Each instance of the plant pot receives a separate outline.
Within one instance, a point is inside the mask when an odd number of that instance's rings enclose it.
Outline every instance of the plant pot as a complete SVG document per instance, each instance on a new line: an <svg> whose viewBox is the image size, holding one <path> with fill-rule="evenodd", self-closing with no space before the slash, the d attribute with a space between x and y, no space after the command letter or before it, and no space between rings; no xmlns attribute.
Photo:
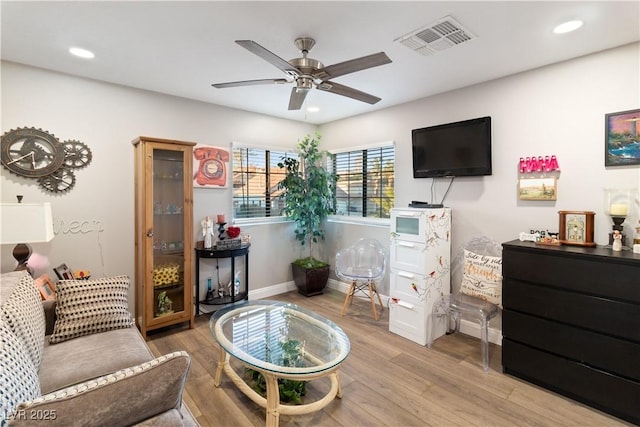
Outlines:
<svg viewBox="0 0 640 427"><path fill-rule="evenodd" d="M292 262L292 269L294 281L298 289L299 293L307 297L322 294L328 280L330 272L330 267L329 265L321 267L308 268L302 267Z"/></svg>

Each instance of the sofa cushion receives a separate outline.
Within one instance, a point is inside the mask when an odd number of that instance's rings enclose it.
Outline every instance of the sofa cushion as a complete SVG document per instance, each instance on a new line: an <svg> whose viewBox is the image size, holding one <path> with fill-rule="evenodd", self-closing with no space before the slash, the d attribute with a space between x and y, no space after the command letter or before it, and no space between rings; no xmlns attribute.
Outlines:
<svg viewBox="0 0 640 427"><path fill-rule="evenodd" d="M128 309L128 298L129 280L128 276L115 276L93 280L64 280L58 283L56 290L57 297L56 314L56 320L53 333L50 338L50 343L53 344L78 337L114 329L131 327L134 323Z"/></svg>
<svg viewBox="0 0 640 427"><path fill-rule="evenodd" d="M13 282L18 282L6 301L3 301L0 311L0 316L8 325L16 336L22 343L34 366L38 370L41 363L46 325L40 292L37 288L33 279L27 271L22 271L19 276L3 276L2 285L13 286Z"/></svg>
<svg viewBox="0 0 640 427"><path fill-rule="evenodd" d="M115 371L146 362L154 358L137 328L129 327L80 337L52 345L46 344L39 376L41 389L43 394L47 393L104 375Z"/></svg>
<svg viewBox="0 0 640 427"><path fill-rule="evenodd" d="M17 421L14 425L37 425L38 419L28 419L30 414L55 413L55 420L50 421L47 425L74 426L110 426L131 425L153 417L160 413L181 407L184 387L190 364L190 358L186 352L181 351L165 355L139 365L128 368L82 383L44 395L31 401L21 403L17 409L23 410L26 417Z"/></svg>
<svg viewBox="0 0 640 427"><path fill-rule="evenodd" d="M5 425L4 420L13 413L14 409L20 402L34 399L40 396L40 390L38 376L36 369L21 342L6 323L0 319L0 425Z"/></svg>

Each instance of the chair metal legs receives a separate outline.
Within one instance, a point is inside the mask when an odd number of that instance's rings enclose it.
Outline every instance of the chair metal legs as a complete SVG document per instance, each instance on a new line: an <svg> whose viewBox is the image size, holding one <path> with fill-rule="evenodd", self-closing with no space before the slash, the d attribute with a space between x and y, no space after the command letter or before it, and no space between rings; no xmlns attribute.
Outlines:
<svg viewBox="0 0 640 427"><path fill-rule="evenodd" d="M360 283L356 281L353 281L345 298L341 312L341 315L344 316L346 310L348 305L352 303L354 294L358 291L361 291L366 294L369 298L371 302L372 311L374 319L377 320L379 319L379 315L377 311L375 297L376 295L380 306L380 310L383 311L384 309L381 298L376 286L375 282L369 281L365 283Z"/></svg>

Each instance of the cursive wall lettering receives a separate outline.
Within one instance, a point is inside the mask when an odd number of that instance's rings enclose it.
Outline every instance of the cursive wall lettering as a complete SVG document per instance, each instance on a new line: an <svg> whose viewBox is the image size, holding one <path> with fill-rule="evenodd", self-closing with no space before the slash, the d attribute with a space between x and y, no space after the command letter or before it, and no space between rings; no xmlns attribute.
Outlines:
<svg viewBox="0 0 640 427"><path fill-rule="evenodd" d="M54 234L58 235L61 234L87 234L93 232L102 232L104 229L100 220L76 220L66 221L63 219L54 219Z"/></svg>

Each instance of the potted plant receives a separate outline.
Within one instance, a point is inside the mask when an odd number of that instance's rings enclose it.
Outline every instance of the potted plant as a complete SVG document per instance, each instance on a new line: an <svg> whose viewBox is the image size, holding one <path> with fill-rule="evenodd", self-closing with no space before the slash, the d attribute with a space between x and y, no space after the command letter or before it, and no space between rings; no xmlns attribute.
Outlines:
<svg viewBox="0 0 640 427"><path fill-rule="evenodd" d="M318 148L321 137L317 132L314 136L310 135L305 136L298 144L299 159L286 157L277 166L286 170L286 177L278 184L278 188L284 190L281 196L284 204L283 213L295 222L295 236L302 246L308 246L308 256L297 260L292 263L294 281L300 293L306 296L321 294L327 282L329 275L329 264L314 257L313 249L318 240L324 238L324 230L320 227L329 214L334 212L334 198L337 176L326 169L323 164L325 153Z"/></svg>

